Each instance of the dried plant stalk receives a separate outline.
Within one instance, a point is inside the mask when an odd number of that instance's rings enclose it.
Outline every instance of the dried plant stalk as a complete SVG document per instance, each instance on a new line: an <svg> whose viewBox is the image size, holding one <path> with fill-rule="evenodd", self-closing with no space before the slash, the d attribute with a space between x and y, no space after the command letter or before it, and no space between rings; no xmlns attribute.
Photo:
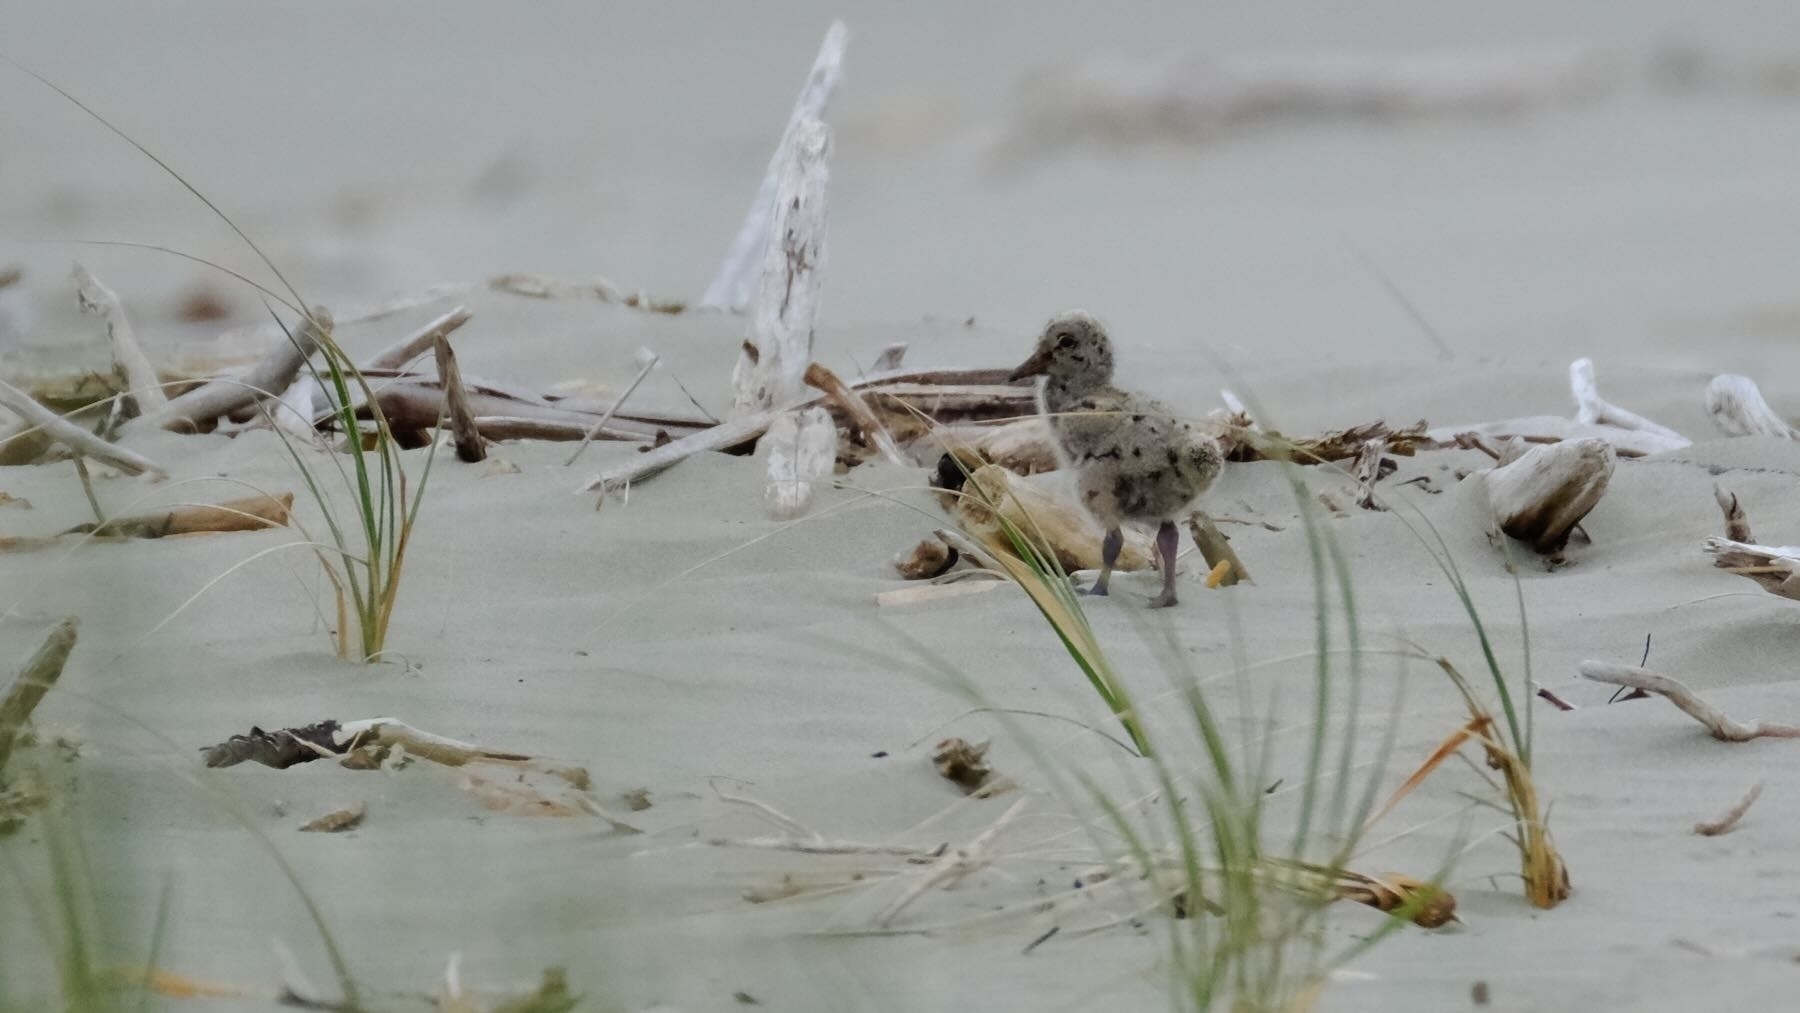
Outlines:
<svg viewBox="0 0 1800 1013"><path fill-rule="evenodd" d="M1196 511L1188 517L1188 526L1196 545L1209 567L1216 570L1221 564L1225 564L1227 568L1216 586L1229 586L1251 579L1228 539L1204 511Z"/></svg>

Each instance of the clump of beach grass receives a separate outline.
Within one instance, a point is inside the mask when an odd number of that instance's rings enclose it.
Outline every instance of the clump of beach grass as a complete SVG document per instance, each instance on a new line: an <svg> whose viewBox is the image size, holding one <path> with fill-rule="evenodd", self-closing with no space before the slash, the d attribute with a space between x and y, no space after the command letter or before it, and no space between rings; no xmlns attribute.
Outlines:
<svg viewBox="0 0 1800 1013"><path fill-rule="evenodd" d="M263 249L221 208L161 157L68 91L31 69L0 53L0 58L49 88L139 152L181 186L233 232L279 283L279 292L219 264L156 244L105 241L97 244L147 249L195 261L243 282L300 316L299 333L281 323L285 338L300 352L303 364L330 401L329 415L343 438L350 469L334 456L330 461L352 500L347 511L326 493L320 479L321 468L307 460L282 425L273 425L321 512L331 539L330 543L311 542L334 590L337 619L335 638L340 656L373 662L383 654L404 571L404 563L436 451L438 432L434 431L416 489L411 487L400 457L401 450L372 386L354 361L334 339L332 316L321 307L312 307ZM311 355L315 347L323 362L323 371L312 364ZM366 410L373 425L366 431L359 417ZM273 400L282 392L261 390L256 393Z"/></svg>
<svg viewBox="0 0 1800 1013"><path fill-rule="evenodd" d="M1431 878L1361 876L1347 867L1360 846L1380 781L1380 763L1360 777L1354 716L1360 702L1360 647L1355 596L1345 558L1330 532L1319 523L1313 499L1292 463L1284 464L1301 512L1312 561L1316 629L1312 711L1296 808L1287 811L1269 790L1273 736L1235 738L1166 626L1162 668L1182 706L1177 727L1199 747L1201 763L1182 770L1159 736L1146 725L1095 632L1068 577L1035 533L1003 520L1014 553L994 552L994 562L1024 590L1088 683L1126 731L1156 786L1147 799L1162 810L1146 820L1140 802L1111 795L1092 777L1039 756L1053 776L1069 776L1100 811L1108 830L1112 880L1141 882L1150 906L1170 915L1171 1004L1180 1010L1286 1011L1310 1008L1333 970L1410 922L1433 928L1453 918L1454 900L1440 885L1449 863ZM1348 946L1335 949L1325 939L1326 910L1344 898L1388 912L1380 927ZM1330 694L1336 679L1347 683L1349 715L1331 715ZM1332 657L1351 658L1346 669L1335 667ZM1332 649L1340 630L1346 649ZM961 494L982 495L970 482Z"/></svg>

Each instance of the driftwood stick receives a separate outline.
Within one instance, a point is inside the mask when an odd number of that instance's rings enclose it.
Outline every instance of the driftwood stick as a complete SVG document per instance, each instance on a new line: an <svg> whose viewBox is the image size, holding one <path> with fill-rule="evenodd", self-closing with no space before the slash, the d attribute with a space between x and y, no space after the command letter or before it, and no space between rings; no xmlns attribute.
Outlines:
<svg viewBox="0 0 1800 1013"><path fill-rule="evenodd" d="M1215 568L1222 562L1228 564L1228 570L1219 582L1219 586L1231 586L1250 578L1237 554L1211 517L1202 511L1194 511L1188 518L1189 531L1209 568Z"/></svg>
<svg viewBox="0 0 1800 1013"><path fill-rule="evenodd" d="M146 414L161 408L168 400L161 388L159 375L138 343L118 297L81 264L77 263L72 272L77 288L77 302L82 311L102 318L115 363L126 385L127 390L139 414Z"/></svg>
<svg viewBox="0 0 1800 1013"><path fill-rule="evenodd" d="M787 153L775 192L775 202L752 319L751 340L745 344L733 373L734 413L739 418L783 405L802 394L804 373L811 362L825 254L826 204L831 136L829 128L815 118L797 122L788 139Z"/></svg>
<svg viewBox="0 0 1800 1013"><path fill-rule="evenodd" d="M1644 669L1600 661L1590 660L1581 662L1578 670L1583 677L1602 683L1639 689L1664 696L1680 709L1704 725L1716 740L1731 742L1745 742L1761 737L1800 738L1800 727L1784 724L1753 721L1747 723L1734 720L1703 700L1678 680Z"/></svg>
<svg viewBox="0 0 1800 1013"><path fill-rule="evenodd" d="M318 348L322 330L328 334L332 324L330 314L316 306L289 339L286 335L241 377L213 381L171 400L158 411L141 415L125 427L126 433L157 428L174 430L195 429L263 397L277 397L292 384L310 355Z"/></svg>
<svg viewBox="0 0 1800 1013"><path fill-rule="evenodd" d="M157 478L166 477L167 473L159 464L136 452L108 443L79 425L68 421L37 401L24 391L0 379L0 404L13 411L53 440L64 444L77 453L108 463L130 474L145 473Z"/></svg>
<svg viewBox="0 0 1800 1013"><path fill-rule="evenodd" d="M77 620L72 617L61 621L39 648L19 671L0 702L0 780L4 777L5 768L16 745L21 731L42 699L59 678L77 639Z"/></svg>
<svg viewBox="0 0 1800 1013"><path fill-rule="evenodd" d="M1760 796L1764 786L1760 780L1753 784L1743 797L1728 811L1717 820L1696 822L1693 829L1695 833L1704 836L1718 836L1730 832L1740 822Z"/></svg>
<svg viewBox="0 0 1800 1013"><path fill-rule="evenodd" d="M766 449L768 482L765 488L765 501L772 519L785 520L800 516L810 506L817 483L832 474L836 456L836 428L829 414L822 408L815 406L801 411L788 411L777 415L758 444L759 450Z"/></svg>
<svg viewBox="0 0 1800 1013"><path fill-rule="evenodd" d="M1747 517L1737 497L1715 484L1715 498L1724 516L1726 534L1724 538L1710 537L1703 542L1704 551L1713 556L1715 567L1752 580L1768 592L1786 598L1800 600L1800 546L1761 546L1755 543Z"/></svg>
<svg viewBox="0 0 1800 1013"><path fill-rule="evenodd" d="M822 120L826 106L841 77L843 56L849 39L849 29L839 20L830 26L757 191L750 208L719 269L702 296L700 306L734 312L748 307L752 300L756 282L771 235L770 220L776 205L778 186L794 137L804 122Z"/></svg>
<svg viewBox="0 0 1800 1013"><path fill-rule="evenodd" d="M467 391L464 387L454 353L447 338L440 335L434 339L436 366L455 442L457 457L466 463L476 463L485 459L486 451L482 436L475 422Z"/></svg>
<svg viewBox="0 0 1800 1013"><path fill-rule="evenodd" d="M594 476L576 490L577 494L601 490L603 494L619 491L634 482L648 478L700 452L736 448L756 440L765 433L777 412L766 412L758 415L720 424L652 449L631 464L607 470Z"/></svg>
<svg viewBox="0 0 1800 1013"><path fill-rule="evenodd" d="M1571 390L1577 409L1574 421L1580 424L1608 425L1649 434L1676 449L1690 445L1691 441L1675 431L1628 410L1607 402L1598 394L1592 359L1582 358L1571 363L1570 372Z"/></svg>
<svg viewBox="0 0 1800 1013"><path fill-rule="evenodd" d="M619 409L657 365L660 360L658 356L647 349L641 349L639 356L642 362L640 370L629 384L610 405L605 412L582 437L579 445L564 463L565 467L573 464L593 439L595 439L612 419Z"/></svg>
<svg viewBox="0 0 1800 1013"><path fill-rule="evenodd" d="M891 463L907 463L886 427L856 392L847 386L832 371L817 363L811 363L805 369L803 377L806 384L824 393L829 400L848 416L863 433L865 438L873 442Z"/></svg>
<svg viewBox="0 0 1800 1013"><path fill-rule="evenodd" d="M123 537L151 539L201 533L249 531L288 525L294 496L292 492L276 495L261 495L214 504L184 504L155 513L109 519L99 524L83 524L67 530L62 534L91 533L100 537Z"/></svg>
<svg viewBox="0 0 1800 1013"><path fill-rule="evenodd" d="M1728 436L1771 436L1800 441L1800 433L1768 405L1755 381L1746 376L1725 374L1714 377L1707 387L1704 406L1718 429Z"/></svg>
<svg viewBox="0 0 1800 1013"><path fill-rule="evenodd" d="M473 315L467 307L459 305L426 325L416 333L378 353L360 368L365 372L380 369L404 369L416 358L434 349L437 343L468 322Z"/></svg>

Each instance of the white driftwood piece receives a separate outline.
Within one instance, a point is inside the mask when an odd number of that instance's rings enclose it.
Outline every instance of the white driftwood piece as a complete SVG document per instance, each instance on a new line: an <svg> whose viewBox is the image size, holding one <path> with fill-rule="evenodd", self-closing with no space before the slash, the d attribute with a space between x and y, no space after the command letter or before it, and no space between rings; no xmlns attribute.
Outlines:
<svg viewBox="0 0 1800 1013"><path fill-rule="evenodd" d="M433 320L412 335L380 352L365 363L361 368L365 370L392 369L404 369L416 359L434 350L438 339L446 337L469 321L473 313L465 306L459 305Z"/></svg>
<svg viewBox="0 0 1800 1013"><path fill-rule="evenodd" d="M772 519L787 520L803 515L811 504L817 483L833 473L836 455L837 433L831 416L822 408L816 406L800 411L789 411L776 415L757 447L766 453L768 481L765 490L765 501Z"/></svg>
<svg viewBox="0 0 1800 1013"><path fill-rule="evenodd" d="M741 417L785 406L803 393L805 368L811 363L814 328L819 305L825 243L827 183L831 138L829 127L810 118L796 125L790 136L789 155L777 184L771 231L765 249L762 274L754 308L750 346L744 349L733 372L734 416Z"/></svg>
<svg viewBox="0 0 1800 1013"><path fill-rule="evenodd" d="M294 435L310 441L317 437L313 421L321 406L323 391L316 377L310 374L303 374L290 384L272 408L272 416L274 424Z"/></svg>
<svg viewBox="0 0 1800 1013"><path fill-rule="evenodd" d="M1583 677L1610 685L1624 686L1662 695L1683 711L1704 725L1717 740L1732 742L1743 742L1762 737L1800 738L1800 727L1777 723L1758 721L1743 722L1732 719L1699 697L1686 685L1675 679L1646 669L1593 660L1580 662L1578 670Z"/></svg>
<svg viewBox="0 0 1800 1013"><path fill-rule="evenodd" d="M1611 444L1600 438L1587 438L1535 446L1510 462L1483 473L1494 519L1507 535L1528 543L1541 553L1560 551L1573 529L1601 499L1614 468L1616 456Z"/></svg>
<svg viewBox="0 0 1800 1013"><path fill-rule="evenodd" d="M1590 438L1602 439L1623 455L1640 456L1677 450L1690 446L1691 441L1677 432L1601 398L1597 390L1592 359L1574 360L1569 369L1571 392L1577 410L1572 420L1550 416L1537 416L1468 425L1435 427L1426 434L1431 440L1453 442L1458 434L1471 433L1497 439L1512 436L1530 439L1548 439L1568 441Z"/></svg>
<svg viewBox="0 0 1800 1013"><path fill-rule="evenodd" d="M168 400L161 388L159 375L139 344L117 296L78 262L73 269L73 278L77 287L77 302L82 311L102 318L113 358L126 384L129 395L139 414L147 414L161 408Z"/></svg>
<svg viewBox="0 0 1800 1013"><path fill-rule="evenodd" d="M1571 362L1570 371L1571 390L1578 409L1574 419L1578 424L1606 425L1648 434L1666 442L1672 450L1691 445L1691 441L1675 431L1628 410L1606 401L1598 394L1593 361L1587 357Z"/></svg>
<svg viewBox="0 0 1800 1013"><path fill-rule="evenodd" d="M43 431L50 439L65 444L77 453L108 463L130 474L147 473L157 478L166 477L166 471L155 462L133 451L108 443L81 426L64 419L20 389L0 379L0 404L16 413L28 423Z"/></svg>
<svg viewBox="0 0 1800 1013"><path fill-rule="evenodd" d="M175 430L195 428L265 397L278 397L290 387L310 355L318 348L319 333L309 319L296 328L291 338L285 336L242 376L217 379L167 402L160 410L142 415L125 425L124 433L159 428ZM327 317L319 322L328 328L332 325Z"/></svg>
<svg viewBox="0 0 1800 1013"><path fill-rule="evenodd" d="M1715 485L1715 497L1724 517L1726 533L1724 537L1708 537L1704 543L1704 551L1713 556L1715 567L1750 579L1770 593L1790 599L1800 600L1800 546L1764 546L1756 543L1746 515L1737 497L1720 486Z"/></svg>
<svg viewBox="0 0 1800 1013"><path fill-rule="evenodd" d="M1708 386L1705 397L1705 407L1718 429L1728 436L1771 436L1800 441L1800 433L1768 405L1755 381L1746 376L1726 374L1714 377Z"/></svg>
<svg viewBox="0 0 1800 1013"><path fill-rule="evenodd" d="M783 174L796 131L808 120L822 120L827 104L841 77L843 56L850 36L847 28L840 20L830 26L762 180L745 219L720 268L702 296L700 307L734 312L748 306L753 299L765 249L769 241L771 216L775 208L779 179Z"/></svg>

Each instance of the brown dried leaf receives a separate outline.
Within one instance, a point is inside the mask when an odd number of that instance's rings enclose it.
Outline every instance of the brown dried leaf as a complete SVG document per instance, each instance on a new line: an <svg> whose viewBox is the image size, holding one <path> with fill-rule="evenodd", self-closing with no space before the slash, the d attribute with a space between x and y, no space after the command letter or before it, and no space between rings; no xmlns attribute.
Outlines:
<svg viewBox="0 0 1800 1013"><path fill-rule="evenodd" d="M362 823L367 813L367 802L360 802L352 807L333 811L308 822L298 829L302 832L340 833L354 829Z"/></svg>
<svg viewBox="0 0 1800 1013"><path fill-rule="evenodd" d="M986 765L985 756L991 744L988 740L974 745L961 738L948 738L937 744L933 758L941 776L956 784L966 793L973 793L983 787L992 773L991 768Z"/></svg>

